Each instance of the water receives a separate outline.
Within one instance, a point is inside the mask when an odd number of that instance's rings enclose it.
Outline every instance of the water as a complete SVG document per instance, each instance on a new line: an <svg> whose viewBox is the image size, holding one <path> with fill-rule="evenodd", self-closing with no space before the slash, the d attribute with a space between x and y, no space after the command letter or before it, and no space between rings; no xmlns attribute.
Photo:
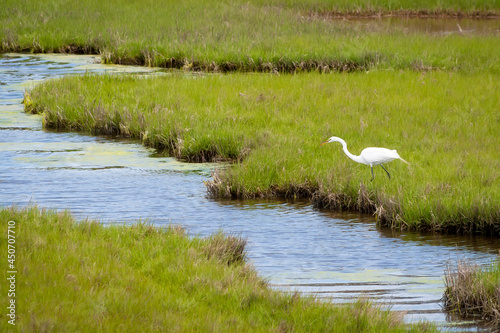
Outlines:
<svg viewBox="0 0 500 333"><path fill-rule="evenodd" d="M367 31L376 31L380 32L397 31L409 34L413 33L443 36L456 34L457 35L483 35L500 36L500 20L496 19L482 19L460 18L428 18L394 17L390 17L368 18L333 18L348 27L356 26Z"/></svg>
<svg viewBox="0 0 500 333"><path fill-rule="evenodd" d="M24 114L22 105L23 91L38 82L55 76L88 71L120 71L153 72L143 68L95 65L96 57L3 55L0 61L0 206L37 204L44 207L69 210L79 217L97 218L104 223L131 222L147 219L158 225L179 224L185 227L191 235L209 235L221 229L247 237L249 257L262 276L267 277L276 289L305 291L336 302L350 301L364 295L396 311L407 311L405 318L409 323L423 319L434 322L447 331L455 328L477 330L477 325L449 317L442 310L443 276L447 261L467 258L478 263L490 263L497 255L500 245L495 239L452 236L428 236L410 232L395 234L388 230L378 230L372 216L334 213L315 209L307 202L279 201L219 201L208 198L203 181L210 179L212 164L186 164L167 157L158 157L154 151L131 141L89 136L76 133L58 133L42 130L41 116Z"/></svg>

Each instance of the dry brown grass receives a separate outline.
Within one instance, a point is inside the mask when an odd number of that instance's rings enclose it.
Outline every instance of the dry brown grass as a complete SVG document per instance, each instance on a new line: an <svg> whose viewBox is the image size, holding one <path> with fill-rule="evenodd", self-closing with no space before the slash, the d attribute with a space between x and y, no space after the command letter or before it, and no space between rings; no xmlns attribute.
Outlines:
<svg viewBox="0 0 500 333"><path fill-rule="evenodd" d="M492 326L500 330L500 281L493 282L493 287L489 280L484 278L484 273L481 268L477 265L461 259L456 265L448 264L445 273L445 286L444 303L445 307L448 311L457 313L464 317L481 317L483 320L491 322Z"/></svg>
<svg viewBox="0 0 500 333"><path fill-rule="evenodd" d="M204 181L207 191L211 196L216 197L224 197L229 198L234 197L230 186L224 183L220 174L224 171L219 168L215 168L211 175L212 175L212 179L208 181Z"/></svg>
<svg viewBox="0 0 500 333"><path fill-rule="evenodd" d="M233 264L243 262L246 256L245 247L247 243L246 239L240 236L232 235L227 235L221 232L220 232L209 237L209 241L207 245L204 249L205 254L207 255L208 259L214 257L225 263L229 266Z"/></svg>

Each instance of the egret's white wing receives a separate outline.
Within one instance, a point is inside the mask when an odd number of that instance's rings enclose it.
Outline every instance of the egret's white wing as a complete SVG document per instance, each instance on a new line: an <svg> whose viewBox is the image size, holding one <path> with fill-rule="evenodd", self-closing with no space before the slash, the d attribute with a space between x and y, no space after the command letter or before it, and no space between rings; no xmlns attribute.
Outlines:
<svg viewBox="0 0 500 333"><path fill-rule="evenodd" d="M363 150L360 155L363 159L368 165L377 165L389 162L400 158L396 150L392 150L384 148L370 147Z"/></svg>

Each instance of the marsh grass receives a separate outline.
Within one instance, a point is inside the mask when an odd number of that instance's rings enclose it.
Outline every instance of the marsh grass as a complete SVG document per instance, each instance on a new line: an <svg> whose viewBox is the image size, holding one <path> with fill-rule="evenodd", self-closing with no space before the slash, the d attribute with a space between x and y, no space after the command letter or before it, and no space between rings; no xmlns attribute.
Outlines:
<svg viewBox="0 0 500 333"><path fill-rule="evenodd" d="M28 93L32 104L26 109L31 112L44 112L44 126L134 137L151 146L167 150L177 158L188 161L204 161L233 160L233 166L216 171L207 188L213 196L244 198L279 196L312 198L317 206L374 213L378 218L379 224L393 227L470 234L500 234L500 153L497 148L500 123L498 119L500 82L499 74L396 71L384 71L363 73L323 75L313 73L297 75L244 74L218 75L189 75L174 73L159 77L109 76L95 76L71 77L45 82ZM388 147L397 151L411 166L395 160L386 166L393 177L390 181L380 167L375 167L375 180L371 182L370 168L352 161L346 157L339 144L319 145L332 135L344 138L351 152L358 155L366 146Z"/></svg>
<svg viewBox="0 0 500 333"><path fill-rule="evenodd" d="M412 332L435 331L429 324L406 326L395 313L380 310L364 300L341 307L298 295L273 291L241 255L244 244L241 239L219 233L209 238L188 237L181 227L156 227L147 223L104 225L95 221L77 221L67 212L57 212L33 207L0 209L1 244L6 244L7 221L15 221L16 243L16 331L57 332L153 332L191 332L195 331L244 332L292 331L301 332L371 332L375 331L394 332ZM0 322L0 331L7 332L12 328L4 317ZM6 259L1 266L2 281L6 281ZM8 304L6 291L0 297L2 304ZM227 257L238 258L228 262Z"/></svg>
<svg viewBox="0 0 500 333"><path fill-rule="evenodd" d="M457 313L465 317L470 316L478 316L487 321L494 327L500 328L500 262L493 263L488 267L482 268L472 263L465 261L458 261L456 265L448 264L445 274L445 291L444 298L445 308L449 311Z"/></svg>
<svg viewBox="0 0 500 333"><path fill-rule="evenodd" d="M247 241L239 236L231 235L226 235L221 232L216 234L209 237L209 241L204 251L209 259L215 257L229 266L236 263L240 263L246 261L246 255L245 248Z"/></svg>
<svg viewBox="0 0 500 333"><path fill-rule="evenodd" d="M459 34L443 35L420 34L384 27L373 28L343 20L331 20L328 15L353 15L393 13L401 11L401 15L420 11L461 13L465 16L481 13L499 13L500 5L497 1L465 1L455 2L429 1L416 3L412 1L283 1L233 1L229 2L211 1L198 2L193 0L179 2L129 1L125 4L116 0L102 1L86 0L71 4L65 1L4 0L0 12L0 52L63 53L99 53L105 63L128 64L209 71L296 72L310 71L327 72L347 72L367 70L373 68L409 68L424 70L436 68L474 70L492 69L498 71L500 62L498 37L494 35L478 36Z"/></svg>

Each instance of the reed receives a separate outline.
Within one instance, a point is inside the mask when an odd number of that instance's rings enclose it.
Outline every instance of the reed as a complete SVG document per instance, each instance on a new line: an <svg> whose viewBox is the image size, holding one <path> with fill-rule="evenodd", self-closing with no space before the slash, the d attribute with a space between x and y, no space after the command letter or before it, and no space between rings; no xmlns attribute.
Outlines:
<svg viewBox="0 0 500 333"><path fill-rule="evenodd" d="M364 301L342 306L334 305L296 294L284 293L272 290L241 255L243 241L220 233L208 238L190 237L179 227L156 227L144 222L126 225L115 224L106 226L96 221L77 221L67 212L58 212L34 207L18 208L0 208L0 238L3 245L7 243L7 221L14 221L16 236L16 331L97 332L151 332L160 331L191 332L195 331L244 332L292 331L301 332L371 332L375 331L394 332L432 332L436 329L430 324L405 325L395 313L381 310ZM4 317L0 322L0 331L10 332L12 327ZM5 282L8 270L4 259L0 275ZM2 304L8 304L8 293L4 292L0 297ZM229 253L234 253L239 260L227 262Z"/></svg>
<svg viewBox="0 0 500 333"><path fill-rule="evenodd" d="M217 75L189 75L177 73L154 77L116 76L96 76L70 77L43 83L29 92L32 103L28 110L44 113L45 126L49 128L82 130L93 133L109 133L137 138L147 145L167 150L180 159L188 161L209 161L232 160L234 164L217 172L208 187L213 196L245 198L278 196L311 198L319 206L372 213L378 217L379 224L404 229L429 230L454 233L500 235L500 190L498 136L500 130L497 113L500 108L497 93L500 89L500 75L492 73L381 71L363 73L324 75L313 73L297 75L245 74ZM339 145L320 146L321 142L333 135L344 138L355 155L368 145L398 149L398 153L412 165L394 161L386 166L393 176L390 181L380 167L375 167L375 180L371 182L370 168L347 159Z"/></svg>

